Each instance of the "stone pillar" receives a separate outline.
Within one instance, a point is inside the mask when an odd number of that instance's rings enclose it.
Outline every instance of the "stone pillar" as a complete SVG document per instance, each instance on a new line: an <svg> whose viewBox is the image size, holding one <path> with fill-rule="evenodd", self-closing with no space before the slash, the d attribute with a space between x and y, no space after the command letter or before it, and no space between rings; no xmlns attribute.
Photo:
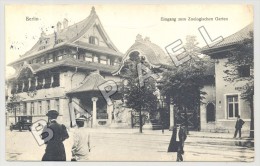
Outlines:
<svg viewBox="0 0 260 166"><path fill-rule="evenodd" d="M71 127L77 126L76 125L76 119L74 109L74 105L71 101L70 103L70 108L69 109L70 113L70 117Z"/></svg>
<svg viewBox="0 0 260 166"><path fill-rule="evenodd" d="M24 86L25 88L24 80L22 83L22 93L24 90Z"/></svg>
<svg viewBox="0 0 260 166"><path fill-rule="evenodd" d="M52 109L56 110L55 101L53 98L51 101L50 99L50 108L52 111Z"/></svg>
<svg viewBox="0 0 260 166"><path fill-rule="evenodd" d="M96 103L98 99L97 97L92 97L93 106L93 110L92 117L93 121L92 122L93 126L96 126L97 116Z"/></svg>
<svg viewBox="0 0 260 166"><path fill-rule="evenodd" d="M170 104L170 127L168 128L172 129L174 125L174 108L173 104Z"/></svg>
<svg viewBox="0 0 260 166"><path fill-rule="evenodd" d="M36 75L35 80L35 87L39 86L38 85L38 77Z"/></svg>
<svg viewBox="0 0 260 166"><path fill-rule="evenodd" d="M31 103L29 102L25 103L27 104L26 109L27 107L27 115L31 115Z"/></svg>
<svg viewBox="0 0 260 166"><path fill-rule="evenodd" d="M28 85L28 89L32 88L31 87L31 78L29 78L28 81L29 81Z"/></svg>
<svg viewBox="0 0 260 166"><path fill-rule="evenodd" d="M112 122L112 116L113 108L113 104L109 105L107 105L108 121L109 126Z"/></svg>
<svg viewBox="0 0 260 166"><path fill-rule="evenodd" d="M71 107L70 109L69 99L67 98L60 98L60 107L59 116L60 114L62 124L63 124L68 128L70 128L70 122L71 124L70 115L70 111Z"/></svg>
<svg viewBox="0 0 260 166"><path fill-rule="evenodd" d="M52 85L54 81L53 75L51 75L51 87L54 85Z"/></svg>
<svg viewBox="0 0 260 166"><path fill-rule="evenodd" d="M45 85L45 78L43 78L42 87L43 89Z"/></svg>

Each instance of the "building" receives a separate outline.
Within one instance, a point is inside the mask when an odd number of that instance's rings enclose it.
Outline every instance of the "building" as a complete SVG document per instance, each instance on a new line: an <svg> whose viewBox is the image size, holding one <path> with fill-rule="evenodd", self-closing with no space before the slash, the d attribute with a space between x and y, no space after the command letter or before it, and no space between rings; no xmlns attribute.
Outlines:
<svg viewBox="0 0 260 166"><path fill-rule="evenodd" d="M247 82L246 80L231 82L227 80L225 71L231 68L225 65L227 61L229 56L231 56L231 51L238 49L238 44L244 41L244 39L249 38L250 31L253 31L253 24L250 24L241 30L227 37L221 42L211 47L205 47L202 49L202 53L210 56L215 62L215 84L216 92L214 95L214 91L211 87L206 87L209 92L206 103L201 108L201 130L208 131L230 132L234 132L236 120L236 116L240 115L242 119L246 122L243 128L243 132L249 133L250 129L250 121L251 113L249 105L245 100L241 99L241 90ZM241 77L248 77L253 74L249 66L234 66L237 67L237 74ZM243 70L240 69L243 68Z"/></svg>
<svg viewBox="0 0 260 166"><path fill-rule="evenodd" d="M43 31L40 38L34 46L17 60L8 65L12 67L16 70L16 74L7 80L8 90L8 97L7 104L12 96L16 96L16 105L9 113L9 122L15 122L14 117L22 115L28 115L33 116L33 121L40 119L46 119L45 115L48 110L53 109L57 110L60 114L58 118L67 126L71 126L71 121L75 117L84 115L90 120L89 125L109 125L111 122L113 106L108 106L103 98L97 88L97 83L102 83L108 80L112 80L116 82L120 82L120 77L112 75L112 72L118 69L120 61L122 60L122 55L115 46L106 33L97 15L94 6L89 16L85 19L73 25L68 25L68 20L64 18L63 23L58 22L55 32L51 34L46 34ZM92 113L96 117L92 119Z"/></svg>

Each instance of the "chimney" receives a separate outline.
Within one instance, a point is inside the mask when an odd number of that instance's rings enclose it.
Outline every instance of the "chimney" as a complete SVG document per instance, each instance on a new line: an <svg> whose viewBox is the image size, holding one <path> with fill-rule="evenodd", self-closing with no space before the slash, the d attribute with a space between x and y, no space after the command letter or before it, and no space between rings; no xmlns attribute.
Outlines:
<svg viewBox="0 0 260 166"><path fill-rule="evenodd" d="M58 22L57 25L57 32L60 32L61 30L61 22Z"/></svg>
<svg viewBox="0 0 260 166"><path fill-rule="evenodd" d="M68 20L65 18L64 17L63 23L63 27L64 29L68 27Z"/></svg>
<svg viewBox="0 0 260 166"><path fill-rule="evenodd" d="M96 13L94 5L93 7L92 5L91 14L95 14Z"/></svg>
<svg viewBox="0 0 260 166"><path fill-rule="evenodd" d="M136 37L136 40L134 41L139 42L143 41L142 35L138 34Z"/></svg>
<svg viewBox="0 0 260 166"><path fill-rule="evenodd" d="M42 37L44 37L46 35L44 31L42 29L41 36Z"/></svg>
<svg viewBox="0 0 260 166"><path fill-rule="evenodd" d="M149 42L150 42L150 38L149 37L145 37L144 40L144 41Z"/></svg>

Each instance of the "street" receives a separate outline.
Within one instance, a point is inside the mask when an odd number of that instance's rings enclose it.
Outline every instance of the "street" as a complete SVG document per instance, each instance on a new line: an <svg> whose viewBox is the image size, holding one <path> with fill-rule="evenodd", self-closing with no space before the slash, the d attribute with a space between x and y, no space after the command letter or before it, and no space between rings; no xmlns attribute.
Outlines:
<svg viewBox="0 0 260 166"><path fill-rule="evenodd" d="M163 135L160 131L145 131L142 134L138 133L138 129L115 129L111 130L93 129L83 129L91 133L91 143L92 149L89 157L89 161L176 161L176 153L167 153L167 150L171 136L171 132L167 130ZM245 139L241 140L228 138L211 138L193 134L187 137L184 148L185 153L184 156L184 161L239 161L248 162L254 160L254 150L253 143ZM17 131L10 132L9 129L6 133L6 160L16 160L20 161L24 160L31 161L40 161L44 153L45 145L39 146L32 135L29 131L25 131L21 132ZM71 157L70 150L72 139L68 139L64 143L66 148L67 160L69 162ZM68 132L72 138L72 131Z"/></svg>

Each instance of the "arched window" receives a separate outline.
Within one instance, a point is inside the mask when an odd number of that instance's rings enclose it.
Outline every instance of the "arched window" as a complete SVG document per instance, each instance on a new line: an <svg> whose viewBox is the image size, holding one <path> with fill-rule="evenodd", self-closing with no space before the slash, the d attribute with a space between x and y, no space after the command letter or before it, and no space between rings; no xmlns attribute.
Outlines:
<svg viewBox="0 0 260 166"><path fill-rule="evenodd" d="M206 114L207 122L214 122L215 120L215 107L213 103L208 103L207 107L206 108Z"/></svg>

